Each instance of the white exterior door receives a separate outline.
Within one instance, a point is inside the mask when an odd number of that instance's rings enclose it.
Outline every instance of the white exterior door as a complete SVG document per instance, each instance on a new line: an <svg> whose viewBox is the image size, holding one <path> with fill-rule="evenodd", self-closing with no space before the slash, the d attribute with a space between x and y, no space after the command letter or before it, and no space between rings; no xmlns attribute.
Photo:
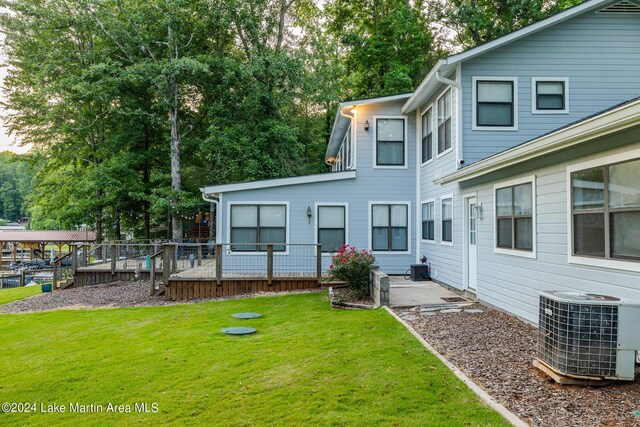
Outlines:
<svg viewBox="0 0 640 427"><path fill-rule="evenodd" d="M467 225L466 230L467 234L466 238L467 248L467 269L468 289L475 292L477 289L477 218L476 197L470 197L466 199L467 201L466 211L467 221Z"/></svg>

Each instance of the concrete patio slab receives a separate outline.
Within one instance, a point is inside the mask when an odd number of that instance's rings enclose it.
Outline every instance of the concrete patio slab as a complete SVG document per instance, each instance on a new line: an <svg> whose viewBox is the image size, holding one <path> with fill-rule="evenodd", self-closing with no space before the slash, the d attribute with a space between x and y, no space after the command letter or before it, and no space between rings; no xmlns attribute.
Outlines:
<svg viewBox="0 0 640 427"><path fill-rule="evenodd" d="M390 276L390 305L398 307L442 304L443 306L456 306L459 304L453 303L448 303L441 298L446 297L458 297L459 295L438 284L431 281L415 282L405 280L403 276Z"/></svg>

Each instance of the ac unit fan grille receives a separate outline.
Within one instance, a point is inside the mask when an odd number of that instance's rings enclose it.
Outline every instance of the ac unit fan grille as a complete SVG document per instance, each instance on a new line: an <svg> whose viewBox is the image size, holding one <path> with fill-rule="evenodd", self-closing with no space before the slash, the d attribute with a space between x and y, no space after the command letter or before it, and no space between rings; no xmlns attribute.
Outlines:
<svg viewBox="0 0 640 427"><path fill-rule="evenodd" d="M618 306L582 304L570 302L560 302L541 296L540 301L538 352L538 358L556 370L561 373L585 376L612 377L616 375L616 357L618 326Z"/></svg>

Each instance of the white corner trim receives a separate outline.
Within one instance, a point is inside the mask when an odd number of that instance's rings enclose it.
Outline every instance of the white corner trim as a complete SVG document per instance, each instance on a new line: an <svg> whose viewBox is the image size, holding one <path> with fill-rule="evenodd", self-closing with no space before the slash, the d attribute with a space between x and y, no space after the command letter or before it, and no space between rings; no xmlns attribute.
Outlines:
<svg viewBox="0 0 640 427"><path fill-rule="evenodd" d="M385 306L384 309L410 332L425 348L428 351L438 358L445 366L473 392L488 406L498 412L501 416L515 427L527 427L528 425L516 415L498 402L469 378L459 369L445 358L408 324L394 313L390 308Z"/></svg>
<svg viewBox="0 0 640 427"><path fill-rule="evenodd" d="M571 173L577 171L622 162L620 161L631 160L640 158L640 148L629 150L621 151L608 155L590 160L577 162L568 165L566 169L567 219L567 260L569 264L574 264L600 268L605 268L624 271L640 272L640 262L636 261L629 261L617 259L609 259L575 255L573 253L573 217Z"/></svg>
<svg viewBox="0 0 640 427"><path fill-rule="evenodd" d="M440 237L439 241L441 245L445 246L449 246L453 247L454 245L453 241L454 235L455 215L454 202L455 202L453 193L448 194L440 196ZM442 233L444 228L442 223L443 221L443 208L442 210L443 202L443 201L447 199L451 199L451 235L452 239L450 242L442 240Z"/></svg>
<svg viewBox="0 0 640 427"><path fill-rule="evenodd" d="M372 131L373 143L373 157L372 165L374 169L408 169L408 154L409 148L408 139L408 121L406 116L402 115L374 115L372 118L373 123L369 125ZM404 155L403 165L377 165L377 119L402 119L404 126L404 142L403 140L404 148L403 147Z"/></svg>
<svg viewBox="0 0 640 427"><path fill-rule="evenodd" d="M349 202L314 202L313 219L313 226L314 244L318 245L319 219L319 207L330 206L343 206L345 209L345 244L349 245ZM333 255L333 253L327 252L322 252L322 256L327 256L329 257Z"/></svg>
<svg viewBox="0 0 640 427"><path fill-rule="evenodd" d="M274 255L289 255L290 231L290 201L228 201L226 207L227 211L226 228L227 243L230 244L235 242L231 242L231 206L236 205L285 205L285 239L286 251L274 253ZM266 255L266 251L262 252L258 251L254 252L248 252L230 251L230 255Z"/></svg>
<svg viewBox="0 0 640 427"><path fill-rule="evenodd" d="M536 213L537 200L536 175L528 175L500 182L493 185L492 195L493 203L493 231L493 252L498 254L522 257L536 259L537 257L537 211ZM496 193L498 189L528 183L532 184L532 251L502 248L499 248L497 243L498 239L497 226L497 200Z"/></svg>
<svg viewBox="0 0 640 427"><path fill-rule="evenodd" d="M421 159L422 153L421 149L422 143L422 117L420 109L415 111L416 123L416 158L415 181L415 199L416 201L420 199L421 185ZM415 255L415 263L419 263L420 241L421 227L418 226L417 219L420 213L421 207L416 202L415 215L416 220L415 235L416 248Z"/></svg>
<svg viewBox="0 0 640 427"><path fill-rule="evenodd" d="M200 189L203 194L211 194L229 192L267 188L292 185L306 184L320 182L325 182L350 179L356 179L356 170L351 171L324 173L312 175L275 179L229 184L209 186Z"/></svg>
<svg viewBox="0 0 640 427"><path fill-rule="evenodd" d="M412 224L411 201L368 201L368 250L372 252L374 255L379 254L397 255L402 254L411 254L412 250L412 242L413 238L411 234L412 230ZM407 251L373 251L372 244L372 205L407 205ZM388 221L392 221L390 217Z"/></svg>
<svg viewBox="0 0 640 427"><path fill-rule="evenodd" d="M570 98L569 82L569 78L565 77L560 78L548 77L532 77L531 82L531 106L532 114L543 115L552 115L556 114L561 115L570 113L570 106L569 102ZM564 82L564 110L537 110L537 82L546 82Z"/></svg>
<svg viewBox="0 0 640 427"><path fill-rule="evenodd" d="M519 111L518 104L518 78L513 76L472 76L472 131L505 131L510 132L518 130L518 115ZM513 126L509 127L495 126L479 126L477 123L477 82L481 81L509 81L513 83Z"/></svg>

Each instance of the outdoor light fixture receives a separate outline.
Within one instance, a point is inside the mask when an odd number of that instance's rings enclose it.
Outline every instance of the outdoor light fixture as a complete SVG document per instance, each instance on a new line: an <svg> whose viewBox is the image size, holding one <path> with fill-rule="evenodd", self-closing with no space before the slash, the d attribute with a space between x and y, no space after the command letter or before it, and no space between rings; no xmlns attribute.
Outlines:
<svg viewBox="0 0 640 427"><path fill-rule="evenodd" d="M357 110L357 109L355 106L350 110L351 114L356 114Z"/></svg>
<svg viewBox="0 0 640 427"><path fill-rule="evenodd" d="M327 163L329 164L333 164L335 162L336 158L332 156L333 157L328 157L326 160Z"/></svg>
<svg viewBox="0 0 640 427"><path fill-rule="evenodd" d="M309 225L310 223L312 215L312 212L310 207L307 207L307 209L306 213L308 220Z"/></svg>
<svg viewBox="0 0 640 427"><path fill-rule="evenodd" d="M483 211L482 202L476 204L475 208L476 210L476 214L478 219L481 220L483 219Z"/></svg>
<svg viewBox="0 0 640 427"><path fill-rule="evenodd" d="M368 131L369 129L369 123L367 119L364 124L364 131Z"/></svg>

